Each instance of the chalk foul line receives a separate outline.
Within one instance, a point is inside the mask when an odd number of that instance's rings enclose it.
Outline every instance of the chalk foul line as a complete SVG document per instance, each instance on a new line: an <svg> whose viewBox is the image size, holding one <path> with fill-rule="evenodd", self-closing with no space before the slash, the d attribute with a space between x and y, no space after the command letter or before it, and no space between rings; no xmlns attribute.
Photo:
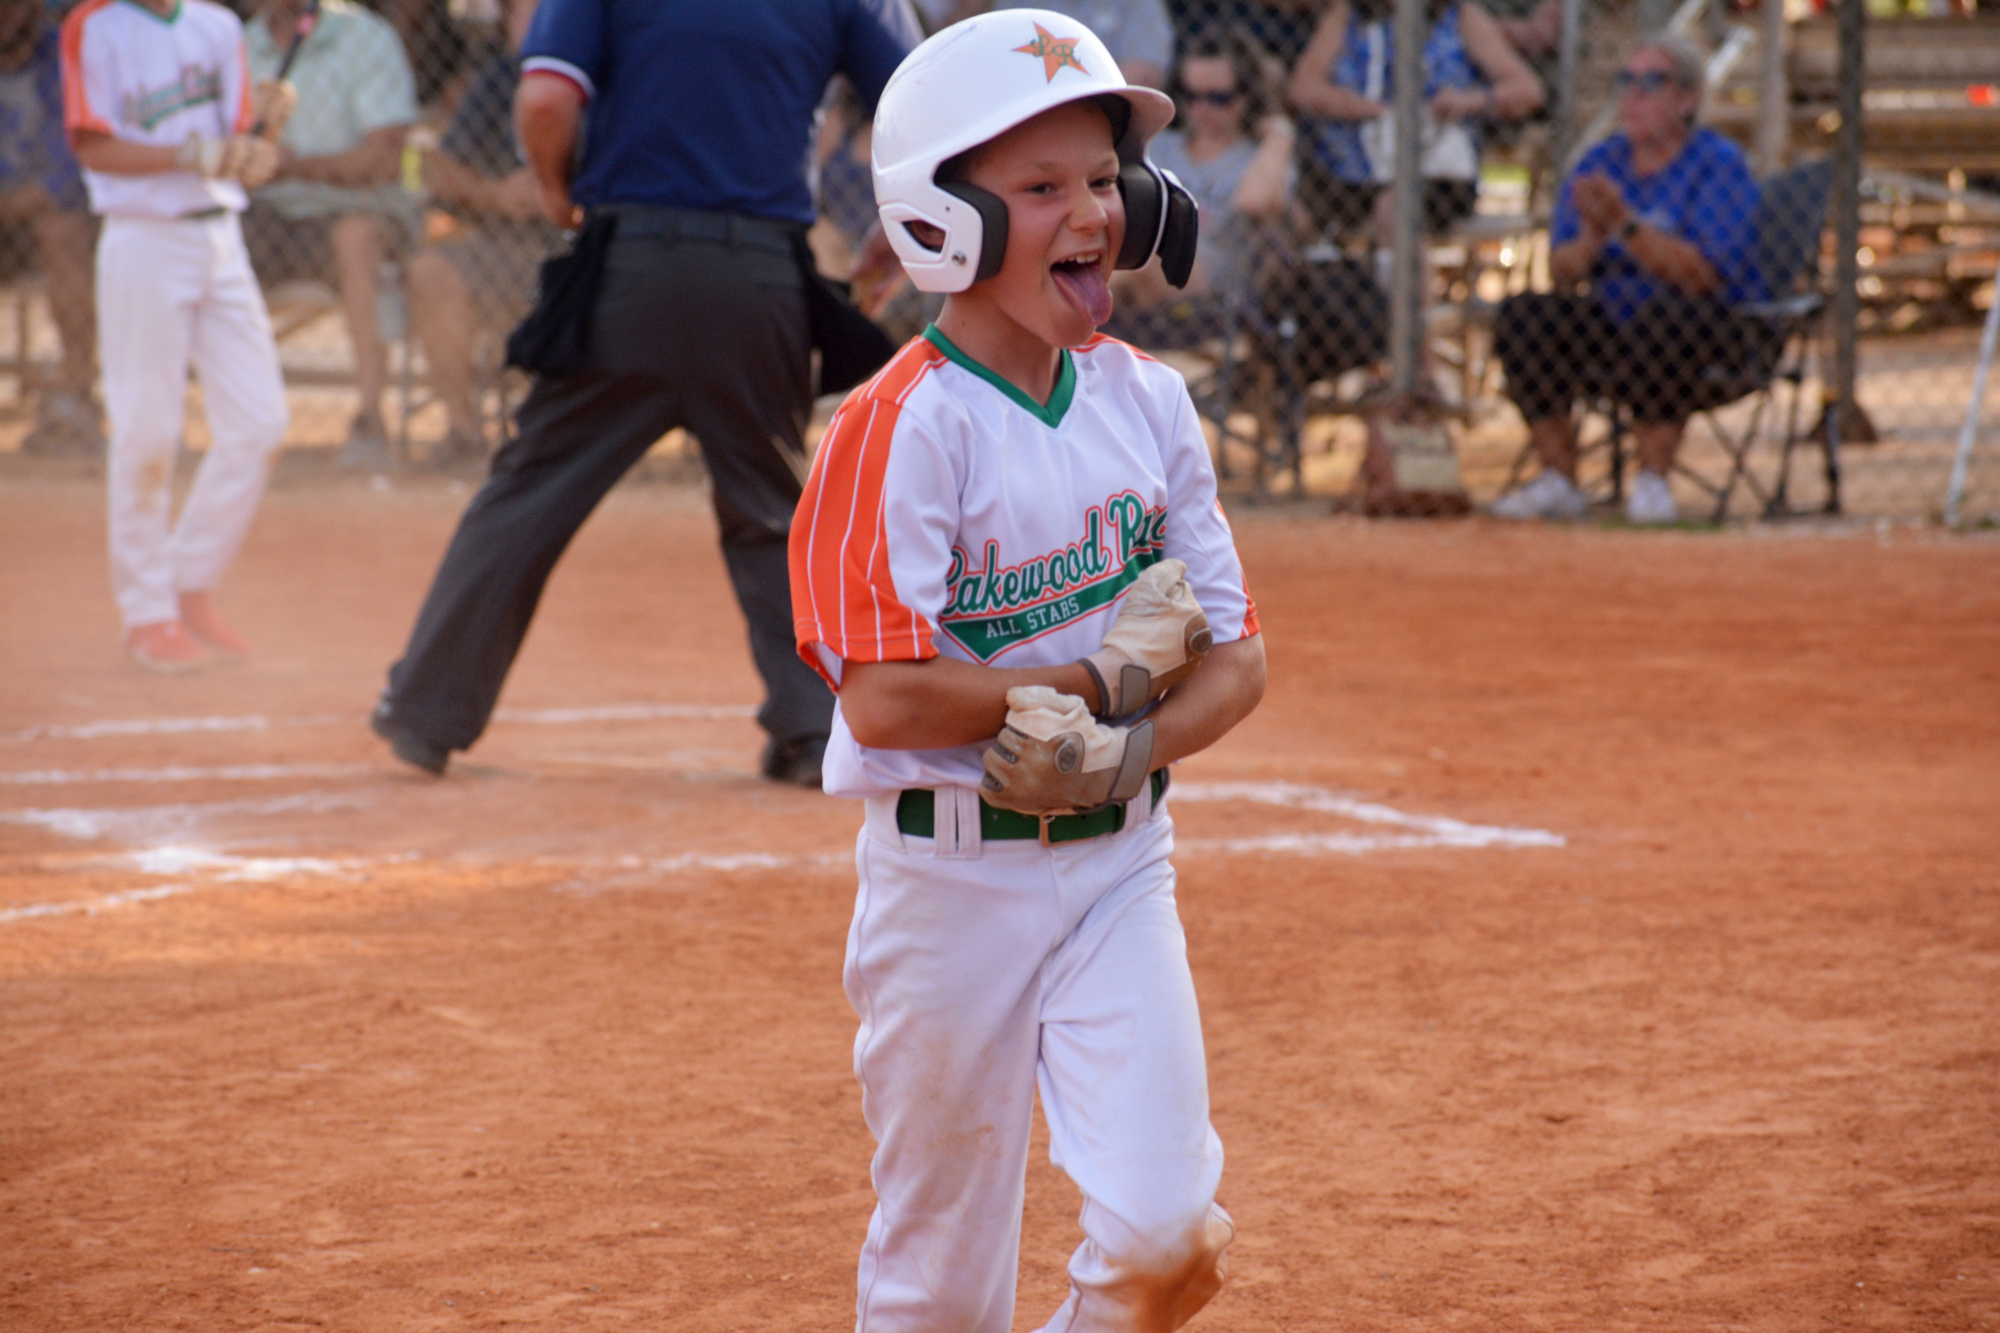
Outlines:
<svg viewBox="0 0 2000 1333"><path fill-rule="evenodd" d="M170 783L200 781L269 781L303 778L321 779L381 773L380 765L356 764L252 764L216 766L168 766L157 768L112 768L89 770L41 770L0 773L0 784L21 785L64 785L124 783Z"/></svg>
<svg viewBox="0 0 2000 1333"><path fill-rule="evenodd" d="M252 715L105 720L71 725L40 725L0 734L0 740L16 742L49 739L93 739L157 735L244 732L337 726L366 726L365 714L323 714L275 718ZM493 717L497 722L533 725L574 725L608 721L689 720L716 720L754 717L756 710L753 705L714 705L634 702L595 706L534 709L499 709Z"/></svg>
<svg viewBox="0 0 2000 1333"><path fill-rule="evenodd" d="M222 884L274 883L301 877L344 877L369 866L410 859L406 856L385 858L242 857L187 846L165 846L100 859L95 865L163 877L195 875L203 877L120 891L85 900L32 904L0 910L0 924L71 915L95 916L101 912L126 905L162 900Z"/></svg>
<svg viewBox="0 0 2000 1333"><path fill-rule="evenodd" d="M1177 852L1196 854L1359 855L1377 851L1430 848L1485 849L1565 848L1563 836L1539 829L1478 824L1442 816L1416 814L1307 785L1282 782L1176 782L1169 802L1196 803L1241 802L1341 817L1384 832L1283 832L1234 838L1177 839ZM851 863L846 852L798 853L687 853L659 858L629 856L593 863L562 862L591 876L557 884L557 890L588 895L694 871L725 873L810 869L835 871ZM103 861L143 874L167 876L201 875L206 883L275 882L294 877L344 875L380 859L241 857L194 847L171 845L134 851ZM0 911L0 924L66 914L94 915L109 908L170 897L204 887L202 880L129 890L81 902L34 904ZM120 811L48 810L13 812L4 817L16 822L35 823L75 836L98 837L99 821ZM285 798L278 801L216 803L211 806L153 807L153 812L239 811L276 813L313 798Z"/></svg>

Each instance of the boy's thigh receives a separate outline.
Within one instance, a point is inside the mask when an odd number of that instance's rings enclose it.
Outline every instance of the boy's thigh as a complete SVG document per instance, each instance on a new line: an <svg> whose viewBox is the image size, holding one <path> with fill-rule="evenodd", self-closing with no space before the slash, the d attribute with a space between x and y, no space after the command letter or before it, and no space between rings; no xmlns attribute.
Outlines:
<svg viewBox="0 0 2000 1333"><path fill-rule="evenodd" d="M1199 1011L1176 900L1170 826L1163 816L1132 832L1130 844L1111 838L1103 851L1117 877L1050 958L1041 980L1041 1089L1056 1153L1075 1176L1085 1154L1209 1155L1212 1145L1207 1112L1207 1077Z"/></svg>

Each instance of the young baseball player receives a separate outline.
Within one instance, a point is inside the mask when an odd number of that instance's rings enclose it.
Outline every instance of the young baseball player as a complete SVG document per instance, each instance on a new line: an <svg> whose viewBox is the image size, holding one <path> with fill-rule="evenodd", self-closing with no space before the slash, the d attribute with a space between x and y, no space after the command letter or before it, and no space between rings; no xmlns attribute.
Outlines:
<svg viewBox="0 0 2000 1333"><path fill-rule="evenodd" d="M858 1328L869 1333L1006 1333L1012 1322L1032 1108L1038 1087L1056 1161L1085 1197L1069 1295L1046 1330L1173 1330L1219 1290L1233 1224L1215 1201L1223 1154L1210 1122L1199 1017L1174 896L1165 765L1214 742L1254 708L1264 687L1262 645L1193 405L1178 374L1094 329L1110 315L1109 273L1159 255L1179 282L1193 257L1193 207L1177 184L1144 161L1146 142L1173 116L1168 98L1125 82L1103 45L1076 21L1045 11L1009 9L949 27L916 49L886 87L876 117L872 164L881 218L913 282L950 295L936 323L842 405L817 454L790 539L799 650L840 696L823 775L826 791L866 801L844 987L861 1021L855 1051L879 1194L859 1264Z"/></svg>
<svg viewBox="0 0 2000 1333"><path fill-rule="evenodd" d="M248 188L269 180L279 160L273 139L291 105L286 88L250 88L241 22L211 0L86 0L64 23L61 41L66 126L95 211L105 218L98 248L96 286L103 386L109 424L109 526L112 579L131 656L151 670L180 671L199 667L214 653L243 656L248 646L215 610L211 596L247 530L287 423L287 407L269 318L244 250L238 223ZM201 384L212 441L177 520L170 523L172 474L190 360Z"/></svg>

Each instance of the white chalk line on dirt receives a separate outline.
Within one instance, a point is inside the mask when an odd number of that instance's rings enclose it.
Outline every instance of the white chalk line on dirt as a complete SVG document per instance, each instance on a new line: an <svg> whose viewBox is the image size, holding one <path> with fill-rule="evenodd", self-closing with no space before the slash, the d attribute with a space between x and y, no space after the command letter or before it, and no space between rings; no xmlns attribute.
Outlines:
<svg viewBox="0 0 2000 1333"><path fill-rule="evenodd" d="M254 715L107 720L71 725L43 725L0 734L0 740L20 742L47 739L85 739L202 733L245 732L366 724L366 715L326 714L276 718ZM756 710L753 705L708 705L635 702L583 707L497 710L493 719L498 722L534 725L574 725L598 722L689 719L712 720L754 717Z"/></svg>
<svg viewBox="0 0 2000 1333"><path fill-rule="evenodd" d="M1410 834L1383 836L1340 834L1280 834L1241 839L1185 841L1178 845L1189 850L1320 852L1348 853L1392 848L1438 846L1465 848L1564 847L1567 841L1560 835L1538 829L1480 825L1445 817L1411 814L1383 804L1340 795L1318 787L1284 782L1176 783L1171 787L1169 801L1216 802L1241 801L1335 815L1365 824L1383 825L1412 830Z"/></svg>
<svg viewBox="0 0 2000 1333"><path fill-rule="evenodd" d="M129 844L146 838L156 839L187 831L205 819L237 815L258 816L295 813L313 814L366 808L369 802L356 797L312 793L271 799L106 808L32 808L0 812L0 822L43 828L60 836L89 840L112 837Z"/></svg>
<svg viewBox="0 0 2000 1333"><path fill-rule="evenodd" d="M185 880L121 891L86 900L29 904L0 911L0 924L68 915L94 916L103 911L136 903L156 901L220 885L247 883L274 883L301 877L341 877L376 864L410 858L344 858L236 856L188 846L163 846L90 861L90 868L122 869L153 876L201 875L203 880Z"/></svg>
<svg viewBox="0 0 2000 1333"><path fill-rule="evenodd" d="M84 770L42 770L18 772L0 772L0 784L23 785L71 785L125 783L171 783L201 781L271 781L306 778L322 779L380 773L380 765L352 764L311 764L289 765L257 764L220 766L170 766L158 768L127 768Z"/></svg>
<svg viewBox="0 0 2000 1333"><path fill-rule="evenodd" d="M1221 839L1178 839L1177 851L1193 854L1363 855L1370 852L1441 847L1459 849L1561 848L1567 845L1563 836L1539 829L1482 825L1441 816L1414 814L1307 785L1282 782L1175 783L1170 801L1189 803L1243 802L1331 815L1405 831L1379 834L1290 832ZM786 855L765 853L687 853L661 858L624 857L587 866L563 863L604 878L567 880L556 891L586 895L629 887L666 875L697 871L721 873L843 868L852 862L847 852ZM241 857L172 845L139 850L104 861L150 875L206 874L209 883L271 882L297 875L339 875L376 862L371 859ZM31 905L0 911L0 924L61 914L94 914L107 908L177 895L205 887L199 882L151 887L80 902ZM0 818L36 823L76 836L100 836L76 830L99 827L91 821L132 811L51 810L15 812ZM153 807L151 813L220 810L276 814L309 797L267 802L224 802L207 806Z"/></svg>

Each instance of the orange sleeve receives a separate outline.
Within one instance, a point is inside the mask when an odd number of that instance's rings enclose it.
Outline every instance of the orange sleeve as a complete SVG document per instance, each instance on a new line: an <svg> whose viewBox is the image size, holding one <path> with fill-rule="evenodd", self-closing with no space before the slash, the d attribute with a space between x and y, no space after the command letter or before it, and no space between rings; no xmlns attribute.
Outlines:
<svg viewBox="0 0 2000 1333"><path fill-rule="evenodd" d="M884 495L891 447L903 401L928 370L943 361L943 354L922 338L908 345L875 379L854 392L835 415L821 443L795 516L788 549L797 645L802 658L837 690L839 685L816 649L822 645L840 659L856 661L926 660L937 655L930 621L899 600L890 566Z"/></svg>
<svg viewBox="0 0 2000 1333"><path fill-rule="evenodd" d="M83 45L86 25L92 16L112 4L116 0L88 0L68 16L61 27L59 44L65 127L73 144L79 131L113 135L114 131L105 113L108 109L94 106L91 101L83 61Z"/></svg>

